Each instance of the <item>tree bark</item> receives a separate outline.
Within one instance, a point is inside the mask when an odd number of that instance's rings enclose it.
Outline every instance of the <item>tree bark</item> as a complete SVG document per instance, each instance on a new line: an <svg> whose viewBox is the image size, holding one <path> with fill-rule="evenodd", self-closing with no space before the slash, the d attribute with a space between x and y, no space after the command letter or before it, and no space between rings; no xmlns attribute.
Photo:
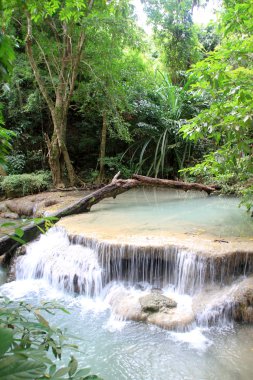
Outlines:
<svg viewBox="0 0 253 380"><path fill-rule="evenodd" d="M6 176L7 175L5 171L1 165L0 166L0 176Z"/></svg>
<svg viewBox="0 0 253 380"><path fill-rule="evenodd" d="M148 177L140 175L135 174L134 173L133 178L143 183L144 184L152 186L163 186L171 188L180 189L186 191L191 190L204 191L208 193L209 194L215 190L216 190L216 186L209 186L197 183L192 183L188 182L178 181L163 179Z"/></svg>

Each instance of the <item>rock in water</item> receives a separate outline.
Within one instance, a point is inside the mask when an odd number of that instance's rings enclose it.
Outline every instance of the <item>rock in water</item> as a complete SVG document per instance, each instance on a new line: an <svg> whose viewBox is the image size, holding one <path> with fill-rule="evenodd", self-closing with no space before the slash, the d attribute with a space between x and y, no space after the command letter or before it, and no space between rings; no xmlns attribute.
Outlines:
<svg viewBox="0 0 253 380"><path fill-rule="evenodd" d="M234 292L233 299L232 316L235 321L247 323L253 323L253 276L250 277L242 281L240 285L236 291Z"/></svg>
<svg viewBox="0 0 253 380"><path fill-rule="evenodd" d="M147 313L166 312L166 309L169 309L177 307L177 303L172 299L165 296L157 292L151 292L153 293L144 296L139 299L140 305L141 303L141 308L143 312Z"/></svg>

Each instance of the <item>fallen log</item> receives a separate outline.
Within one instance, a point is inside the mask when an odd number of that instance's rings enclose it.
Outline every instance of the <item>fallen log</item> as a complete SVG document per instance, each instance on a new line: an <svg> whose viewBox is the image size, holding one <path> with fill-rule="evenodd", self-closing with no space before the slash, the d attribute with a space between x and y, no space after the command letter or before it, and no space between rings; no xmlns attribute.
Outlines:
<svg viewBox="0 0 253 380"><path fill-rule="evenodd" d="M113 197L114 199L118 195L130 190L130 189L144 186L163 187L179 189L186 191L192 190L203 191L207 192L209 194L217 189L213 186L208 186L197 183L192 183L147 177L135 174L133 175L131 179L119 179L120 173L119 171L112 180L111 183L95 191L63 209L52 213L48 213L44 216L53 216L59 219L62 217L81 213L85 212L89 212L92 206L98 203L103 199ZM18 242L12 241L10 237L5 236L4 238L0 238L0 256L7 251L12 251L12 247ZM25 235L24 237L27 243L35 238L38 234L37 230L35 234L36 227L33 225L25 227Z"/></svg>
<svg viewBox="0 0 253 380"><path fill-rule="evenodd" d="M135 179L142 183L142 185L159 186L173 188L182 190L187 191L191 190L204 191L208 193L209 194L218 189L214 186L209 186L197 183L193 183L180 181L171 180L156 178L149 177L136 174L134 174L132 179Z"/></svg>
<svg viewBox="0 0 253 380"><path fill-rule="evenodd" d="M165 187L179 189L186 191L192 190L203 191L207 192L209 194L217 189L213 186L207 186L202 184L196 183L191 183L179 181L169 180L157 178L153 178L134 174L131 179L124 180L119 178L120 172L116 174L111 183L101 188L79 200L73 204L61 210L49 215L50 216L61 217L90 211L91 207L106 198L110 198L111 197L116 198L116 196L125 192L133 188L144 186Z"/></svg>

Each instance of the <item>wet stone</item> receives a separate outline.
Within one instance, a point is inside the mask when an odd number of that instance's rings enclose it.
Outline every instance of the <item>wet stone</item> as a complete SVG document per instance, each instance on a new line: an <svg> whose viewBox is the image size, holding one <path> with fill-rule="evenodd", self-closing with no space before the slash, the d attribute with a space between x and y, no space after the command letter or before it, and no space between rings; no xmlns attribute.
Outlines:
<svg viewBox="0 0 253 380"><path fill-rule="evenodd" d="M146 313L151 313L160 312L158 311L166 312L167 309L176 308L177 304L174 300L163 295L158 292L151 292L153 293L144 296L139 299L141 306L142 311Z"/></svg>

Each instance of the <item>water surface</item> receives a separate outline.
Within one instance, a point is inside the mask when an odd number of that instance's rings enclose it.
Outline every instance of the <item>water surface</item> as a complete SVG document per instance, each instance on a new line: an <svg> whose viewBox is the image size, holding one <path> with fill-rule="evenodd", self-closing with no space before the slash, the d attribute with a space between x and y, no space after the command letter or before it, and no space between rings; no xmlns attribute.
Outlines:
<svg viewBox="0 0 253 380"><path fill-rule="evenodd" d="M119 234L124 234L129 236L135 234L144 234L148 235L157 234L168 234L172 232L176 232L188 234L203 234L213 235L219 237L249 237L253 236L253 221L243 208L238 207L240 200L234 197L217 196L213 195L209 196L203 192L188 192L164 189L135 189L120 195L115 199L106 199L91 208L91 212L70 217L74 226L82 228L85 234L85 228L90 231L95 231L98 235L106 233L111 236Z"/></svg>
<svg viewBox="0 0 253 380"><path fill-rule="evenodd" d="M8 295L12 298L20 299L35 303L41 300L56 300L68 308L72 315L67 315L59 311L53 316L46 316L54 325L61 328L66 328L71 337L70 341L79 345L80 352L72 352L78 360L81 366L91 366L93 372L99 373L106 380L245 380L251 380L253 376L253 368L252 364L253 354L253 328L249 326L239 326L207 329L198 327L194 327L187 332L169 332L154 326L135 322L125 322L114 317L105 304L100 299L95 300L82 296L73 297L56 290L41 280L21 280L3 286L0 290L3 294ZM68 360L71 351L69 349L65 354L64 360Z"/></svg>

